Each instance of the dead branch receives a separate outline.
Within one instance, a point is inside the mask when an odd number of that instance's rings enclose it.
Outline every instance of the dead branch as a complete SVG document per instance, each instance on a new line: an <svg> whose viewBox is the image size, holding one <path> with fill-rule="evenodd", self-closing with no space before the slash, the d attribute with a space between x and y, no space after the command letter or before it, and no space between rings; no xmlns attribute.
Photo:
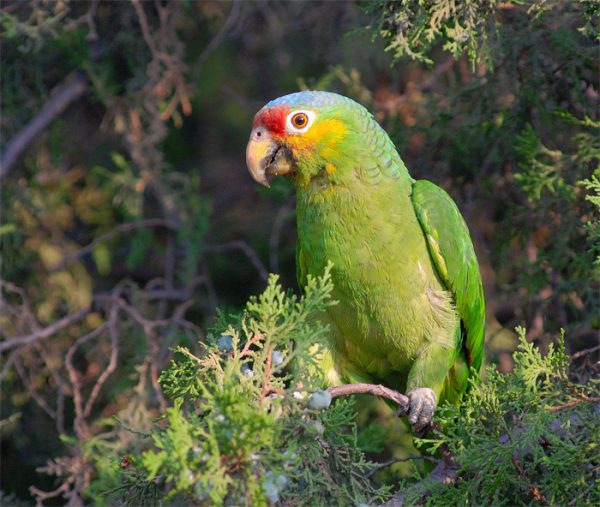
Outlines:
<svg viewBox="0 0 600 507"><path fill-rule="evenodd" d="M35 342L33 348L37 351L44 362L54 381L57 388L56 413L56 418L55 418L58 434L65 434L64 419L64 402L67 395L72 396L72 390L69 384L63 379L58 370L58 366L53 359L44 345L49 345L42 342ZM19 353L21 349L16 349L13 353Z"/></svg>
<svg viewBox="0 0 600 507"><path fill-rule="evenodd" d="M79 455L71 457L60 457L47 462L46 466L38 467L36 470L56 477L62 480L62 484L56 489L47 493L34 486L29 487L31 493L36 496L36 507L43 507L44 501L62 495L67 501L66 505L74 507L84 505L83 496L83 492L89 484L91 476L91 472L90 468Z"/></svg>
<svg viewBox="0 0 600 507"><path fill-rule="evenodd" d="M440 77L448 72L453 68L456 61L452 56L449 59L435 68L429 77L414 87L416 90L422 92L430 91L436 84ZM394 113L400 105L409 101L409 95L405 93L384 102L379 106L387 113Z"/></svg>
<svg viewBox="0 0 600 507"><path fill-rule="evenodd" d="M399 405L398 415L403 416L407 414L409 410L410 404L409 398L405 395L382 385L359 383L348 384L332 387L327 390L332 397L347 396L357 394L369 394L385 398L391 400Z"/></svg>
<svg viewBox="0 0 600 507"><path fill-rule="evenodd" d="M36 317L31 309L30 302L28 297L24 289L11 282L0 278L0 288L19 296L21 300L18 311L15 315L15 317L20 317L20 319L28 324L28 329L36 332L41 329ZM11 307L5 300L0 291L0 308L3 310L7 310L11 311Z"/></svg>
<svg viewBox="0 0 600 507"><path fill-rule="evenodd" d="M108 323L105 323L92 331L78 338L69 349L65 357L65 367L67 370L73 391L74 406L75 412L74 428L79 437L83 437L87 436L87 427L84 421L82 396L81 389L82 385L80 377L73 364L74 355L78 348L102 333L108 327Z"/></svg>
<svg viewBox="0 0 600 507"><path fill-rule="evenodd" d="M512 456L511 461L519 476L525 480L529 485L529 489L532 496L535 500L543 504L548 504L548 502L537 486L531 482L529 478L526 474L519 462L516 456Z"/></svg>
<svg viewBox="0 0 600 507"><path fill-rule="evenodd" d="M84 25L87 25L89 31L87 37L86 37L88 41L95 41L98 39L97 28L95 22L95 17L100 0L92 0L88 9L85 14L76 19L67 21L65 24L65 31L72 31Z"/></svg>
<svg viewBox="0 0 600 507"><path fill-rule="evenodd" d="M120 234L142 228L167 227L165 228L176 230L178 227L177 223L168 219L156 218L124 223L117 226L108 232L98 237L72 255L68 255L65 259L50 270L53 271L58 271L64 268L76 260L86 255L91 253L96 246L101 243L109 240Z"/></svg>
<svg viewBox="0 0 600 507"><path fill-rule="evenodd" d="M255 344L264 338L266 336L263 334L255 334L247 341L244 347L240 353L240 358L245 356L249 353L251 345Z"/></svg>
<svg viewBox="0 0 600 507"><path fill-rule="evenodd" d="M159 51L151 34L146 15L142 6L140 0L131 0L131 2L134 7L136 11L144 39L148 47L153 55L157 56L162 59L168 59L168 56Z"/></svg>
<svg viewBox="0 0 600 507"><path fill-rule="evenodd" d="M10 171L15 163L34 139L50 125L54 119L64 112L67 107L83 95L87 89L88 85L88 81L83 72L77 71L68 76L65 80L56 90L52 97L36 115L14 138L10 140L5 149L0 156L0 179L4 178Z"/></svg>
<svg viewBox="0 0 600 507"><path fill-rule="evenodd" d="M260 277L265 281L268 279L268 272L266 268L256 252L245 242L241 240L236 240L224 244L207 246L205 250L209 252L224 252L234 250L239 250L244 253L256 269Z"/></svg>
<svg viewBox="0 0 600 507"><path fill-rule="evenodd" d="M20 349L16 349L11 353L6 361L4 361L4 364L0 373L0 382L2 382L5 377L11 369L19 355L21 351Z"/></svg>
<svg viewBox="0 0 600 507"><path fill-rule="evenodd" d="M197 74L206 60L222 43L230 31L236 21L237 21L241 5L241 0L234 0L231 9L227 18L217 33L210 42L204 49L196 61L196 74Z"/></svg>
<svg viewBox="0 0 600 507"><path fill-rule="evenodd" d="M456 480L457 476L458 467L455 463L451 463L444 459L438 461L438 464L431 473L416 486L417 490L416 493L421 495L423 497L427 496L428 486L434 483L439 483L449 485L453 484ZM405 493L401 491L394 495L391 499L385 503L380 507L404 507L405 503Z"/></svg>
<svg viewBox="0 0 600 507"><path fill-rule="evenodd" d="M571 359L572 361L584 356L600 350L600 345L598 345L593 347L579 351L571 355Z"/></svg>
<svg viewBox="0 0 600 507"><path fill-rule="evenodd" d="M0 353L15 347L22 347L31 343L36 340L46 338L71 325L83 319L91 313L92 309L88 308L71 315L64 317L47 327L28 335L14 337L0 343Z"/></svg>
<svg viewBox="0 0 600 507"><path fill-rule="evenodd" d="M441 460L428 456L410 456L406 458L399 458L383 463L370 472L371 475L380 469L399 461L407 461L411 459L420 459L437 463L436 467L422 482L423 496L427 493L427 484L433 483L453 484L457 478L458 465L454 457L445 444L440 447ZM410 406L410 399L405 395L382 385L369 384L363 383L356 383L332 387L327 390L332 398L357 394L370 394L388 399L398 404L400 408L397 412L398 416L403 416L408 413ZM404 507L405 493L399 492L381 507ZM433 423L432 428L439 430L439 426Z"/></svg>
<svg viewBox="0 0 600 507"><path fill-rule="evenodd" d="M66 480L68 481L62 483L59 487L54 490L47 492L41 490L35 486L30 486L29 491L30 489L31 494L37 497L36 503L36 507L43 507L43 501L49 499L54 498L60 495L66 496L70 489L71 480Z"/></svg>
<svg viewBox="0 0 600 507"><path fill-rule="evenodd" d="M397 463L410 461L415 460L421 460L430 462L438 464L439 460L431 456L423 455L410 455L403 457L397 457L389 460L385 462L379 464L367 473L367 477L372 477L376 473L382 469Z"/></svg>
<svg viewBox="0 0 600 507"><path fill-rule="evenodd" d="M15 368L20 378L28 393L31 397L46 414L52 419L56 419L56 413L38 393L28 378L22 365L19 358L16 358L14 361Z"/></svg>
<svg viewBox="0 0 600 507"><path fill-rule="evenodd" d="M585 403L596 403L600 402L600 397L589 397L584 395L579 398L570 401L562 404L547 407L548 411L553 412L560 411L564 409L571 408L580 404Z"/></svg>
<svg viewBox="0 0 600 507"><path fill-rule="evenodd" d="M111 343L111 355L108 364L103 372L101 373L93 387L90 395L83 411L83 417L89 417L93 406L97 398L102 387L112 372L116 369L119 353L119 349L117 327L117 307L112 307L107 327L109 332Z"/></svg>
<svg viewBox="0 0 600 507"><path fill-rule="evenodd" d="M269 394L270 390L270 386L269 386L271 374L272 360L272 354L274 347L272 343L268 347L267 353L265 369L265 375L261 393L259 398L259 402L261 405L265 397Z"/></svg>

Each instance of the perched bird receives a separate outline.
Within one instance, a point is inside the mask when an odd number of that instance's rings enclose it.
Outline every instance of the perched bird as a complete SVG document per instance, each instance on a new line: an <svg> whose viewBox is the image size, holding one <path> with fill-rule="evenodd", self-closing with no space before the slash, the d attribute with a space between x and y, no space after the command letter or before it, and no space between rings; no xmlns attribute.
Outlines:
<svg viewBox="0 0 600 507"><path fill-rule="evenodd" d="M337 372L344 381L376 383L407 393L410 400L408 419L415 430L420 431L430 423L437 404L442 401L457 402L468 386L468 377L479 375L484 351L484 300L480 272L467 226L456 205L446 192L431 182L412 179L389 137L365 108L347 97L328 92L305 91L284 96L267 103L255 116L246 154L248 167L254 179L266 187L274 176L285 176L293 182L297 193L297 273L300 286L304 286L308 274L321 275L330 260L333 264L331 275L338 304L327 310L332 354Z"/></svg>

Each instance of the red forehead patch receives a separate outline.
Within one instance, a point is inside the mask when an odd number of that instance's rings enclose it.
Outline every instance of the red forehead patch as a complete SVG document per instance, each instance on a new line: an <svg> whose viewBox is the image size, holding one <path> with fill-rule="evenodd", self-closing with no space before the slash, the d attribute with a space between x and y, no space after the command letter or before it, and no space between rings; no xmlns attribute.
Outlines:
<svg viewBox="0 0 600 507"><path fill-rule="evenodd" d="M265 126L272 134L283 135L285 131L285 122L290 110L289 106L284 105L271 108L267 108L258 112L254 119L253 128L261 124Z"/></svg>

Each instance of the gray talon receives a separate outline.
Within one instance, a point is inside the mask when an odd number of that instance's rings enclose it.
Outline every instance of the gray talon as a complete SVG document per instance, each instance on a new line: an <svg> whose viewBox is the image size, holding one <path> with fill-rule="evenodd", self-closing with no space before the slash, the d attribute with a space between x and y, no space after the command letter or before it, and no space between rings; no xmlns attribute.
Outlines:
<svg viewBox="0 0 600 507"><path fill-rule="evenodd" d="M409 421L416 431L421 430L430 424L437 405L437 397L433 390L426 388L417 388L410 391L408 394L410 401L410 408L408 416Z"/></svg>

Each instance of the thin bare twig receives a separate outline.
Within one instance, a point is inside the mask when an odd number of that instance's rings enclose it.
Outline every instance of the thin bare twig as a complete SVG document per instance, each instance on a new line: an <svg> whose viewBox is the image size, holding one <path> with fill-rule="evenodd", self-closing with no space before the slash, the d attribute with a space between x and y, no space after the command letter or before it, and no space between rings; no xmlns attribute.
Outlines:
<svg viewBox="0 0 600 507"><path fill-rule="evenodd" d="M429 77L417 85L416 85L415 89L422 92L429 91L433 88L441 76L451 70L456 62L452 56L449 59L435 68ZM409 96L405 93L381 104L382 109L389 113L394 111L402 104L409 100Z"/></svg>
<svg viewBox="0 0 600 507"><path fill-rule="evenodd" d="M577 505L578 501L590 492L593 488L597 487L597 483L595 482L591 482L593 483L589 485L589 487L584 490L577 496L570 501L568 505L573 505L573 506Z"/></svg>
<svg viewBox="0 0 600 507"><path fill-rule="evenodd" d="M265 266L256 253L247 243L241 240L236 240L224 244L207 246L205 250L209 252L224 252L234 250L241 250L251 262L256 269L260 277L265 281L268 279L268 272Z"/></svg>
<svg viewBox="0 0 600 507"><path fill-rule="evenodd" d="M426 484L439 483L449 485L453 484L456 480L458 467L455 463L449 462L445 459L437 461L438 463L432 472L428 475L424 481L416 486L417 490L414 492L419 494L424 498L429 495ZM392 498L382 505L382 507L405 507L405 493L402 491L398 491Z"/></svg>
<svg viewBox="0 0 600 507"><path fill-rule="evenodd" d="M529 490L533 498L537 501L543 504L548 504L548 502L544 496L541 491L536 485L532 483L520 464L516 456L513 455L511 461L519 476L525 480L529 485Z"/></svg>
<svg viewBox="0 0 600 507"><path fill-rule="evenodd" d="M64 421L64 401L67 394L72 395L72 389L67 386L67 382L63 379L52 359L48 354L43 342L35 342L33 348L39 353L51 375L57 387L56 414L56 427L59 434L65 434ZM22 349L17 349L13 352L19 353Z"/></svg>
<svg viewBox="0 0 600 507"><path fill-rule="evenodd" d="M270 390L270 381L272 362L272 354L274 347L272 343L271 343L268 348L265 368L265 372L263 384L261 392L259 399L259 404L262 404L263 400L269 394Z"/></svg>
<svg viewBox="0 0 600 507"><path fill-rule="evenodd" d="M578 359L583 356L587 355L600 350L600 345L598 345L593 347L579 351L571 355L571 359L572 361Z"/></svg>
<svg viewBox="0 0 600 507"><path fill-rule="evenodd" d="M88 430L84 420L82 394L81 391L81 382L78 373L73 364L74 355L79 347L102 333L108 326L108 321L90 332L79 337L68 350L65 359L65 364L73 390L73 394L75 414L74 428L79 438L86 438Z"/></svg>
<svg viewBox="0 0 600 507"><path fill-rule="evenodd" d="M265 337L265 335L261 333L252 336L246 343L244 347L240 353L240 357L244 357L249 353L251 345L255 344Z"/></svg>
<svg viewBox="0 0 600 507"><path fill-rule="evenodd" d="M399 405L398 415L402 416L407 414L409 410L410 404L409 398L405 395L382 385L359 383L349 384L331 387L327 390L332 397L332 398L357 394L369 394L382 397L391 400Z"/></svg>
<svg viewBox="0 0 600 507"><path fill-rule="evenodd" d="M65 26L65 31L72 31L84 25L88 25L88 30L87 41L94 41L98 39L97 28L95 22L95 17L98 5L101 0L92 0L86 13L74 20L66 21Z"/></svg>
<svg viewBox="0 0 600 507"><path fill-rule="evenodd" d="M30 489L31 494L37 497L36 503L36 507L40 506L43 507L43 501L52 498L54 498L60 495L65 495L69 492L69 488L72 481L68 480L60 485L57 489L47 492L41 490L35 486L30 486L29 491Z"/></svg>
<svg viewBox="0 0 600 507"><path fill-rule="evenodd" d="M138 295L135 295L141 300L149 301L156 300L171 300L178 301L187 300L191 294L187 288L183 290L178 290L174 289L170 290L162 289L156 289L146 290L142 292Z"/></svg>
<svg viewBox="0 0 600 507"><path fill-rule="evenodd" d="M68 76L65 80L56 90L52 97L36 115L14 138L10 140L0 156L0 179L4 178L10 171L15 163L35 138L48 127L53 120L57 117L72 103L83 95L87 89L88 85L88 81L83 72L77 71Z"/></svg>
<svg viewBox="0 0 600 507"><path fill-rule="evenodd" d="M160 354L160 348L158 344L158 337L155 328L161 326L167 326L175 322L173 319L164 319L150 320L146 318L134 308L126 304L123 299L119 298L116 301L117 305L123 309L127 313L144 329L144 333L147 340L150 354L147 358L149 361L149 369L150 379L162 411L166 411L167 404L158 381L159 374L157 360Z"/></svg>
<svg viewBox="0 0 600 507"><path fill-rule="evenodd" d="M11 369L15 361L18 357L21 351L21 349L16 349L11 353L6 361L5 361L1 371L0 372L0 382L2 382L5 377Z"/></svg>
<svg viewBox="0 0 600 507"><path fill-rule="evenodd" d="M410 406L410 399L405 395L381 385L359 383L331 387L328 390L332 397L344 396L356 394L369 394L386 398L397 403L400 407L397 413L401 417L408 413ZM438 463L426 480L446 484L452 484L456 479L458 467L456 460L445 443L439 448L443 458L440 460L427 456L422 456L417 458ZM403 492L399 492L383 505L386 507L400 507L404 506L405 496ZM436 424L432 424L432 428L441 429ZM381 466L388 466L393 463L385 463ZM405 459L401 458L397 461L412 459L409 457Z"/></svg>
<svg viewBox="0 0 600 507"><path fill-rule="evenodd" d="M29 299L24 289L10 282L0 278L0 287L9 292L14 294L18 294L21 300L21 304L19 309L19 313L22 318L21 320L26 321L30 329L36 332L41 329L36 317L31 309ZM7 306L1 291L0 294L0 308L4 308Z"/></svg>
<svg viewBox="0 0 600 507"><path fill-rule="evenodd" d="M214 50L218 48L228 34L233 25L237 20L241 5L241 0L234 0L229 14L226 20L217 33L210 42L204 49L196 61L196 68L195 73L197 74L206 60Z"/></svg>
<svg viewBox="0 0 600 507"><path fill-rule="evenodd" d="M117 226L108 232L96 238L91 242L73 254L69 255L58 264L51 269L51 271L58 271L63 269L76 260L92 252L97 245L125 232L129 232L137 229L146 227L150 228L157 227L164 227L175 230L179 227L173 220L158 218L124 223Z"/></svg>
<svg viewBox="0 0 600 507"><path fill-rule="evenodd" d="M152 36L150 32L146 15L142 6L139 0L130 0L136 11L144 39L146 43L152 54L158 57L162 57L162 53L158 49Z"/></svg>
<svg viewBox="0 0 600 507"><path fill-rule="evenodd" d="M49 326L28 335L14 337L0 343L0 352L3 352L12 348L25 346L36 340L46 338L67 327L81 320L91 313L92 309L88 308L58 320Z"/></svg>
<svg viewBox="0 0 600 507"><path fill-rule="evenodd" d="M562 404L546 407L550 412L554 412L559 411L576 406L583 403L596 403L600 402L600 397L593 397L583 396L581 397Z"/></svg>
<svg viewBox="0 0 600 507"><path fill-rule="evenodd" d="M116 327L117 327L117 317L118 311L115 305L111 310L108 323L108 329L111 341L111 354L108 365L98 378L92 389L91 393L86 403L83 413L83 417L89 417L94 403L102 387L112 372L116 369L119 352L118 335Z"/></svg>
<svg viewBox="0 0 600 507"><path fill-rule="evenodd" d="M25 371L21 363L19 358L15 358L14 362L15 368L22 382L29 394L32 398L45 413L52 419L56 419L56 413L47 403L37 392L31 382L27 378Z"/></svg>
<svg viewBox="0 0 600 507"><path fill-rule="evenodd" d="M367 473L367 477L372 477L376 473L382 469L392 465L396 463L405 462L415 460L421 460L430 462L434 463L438 463L440 461L432 456L422 455L410 455L405 457L397 457L389 460L385 462L379 464Z"/></svg>

